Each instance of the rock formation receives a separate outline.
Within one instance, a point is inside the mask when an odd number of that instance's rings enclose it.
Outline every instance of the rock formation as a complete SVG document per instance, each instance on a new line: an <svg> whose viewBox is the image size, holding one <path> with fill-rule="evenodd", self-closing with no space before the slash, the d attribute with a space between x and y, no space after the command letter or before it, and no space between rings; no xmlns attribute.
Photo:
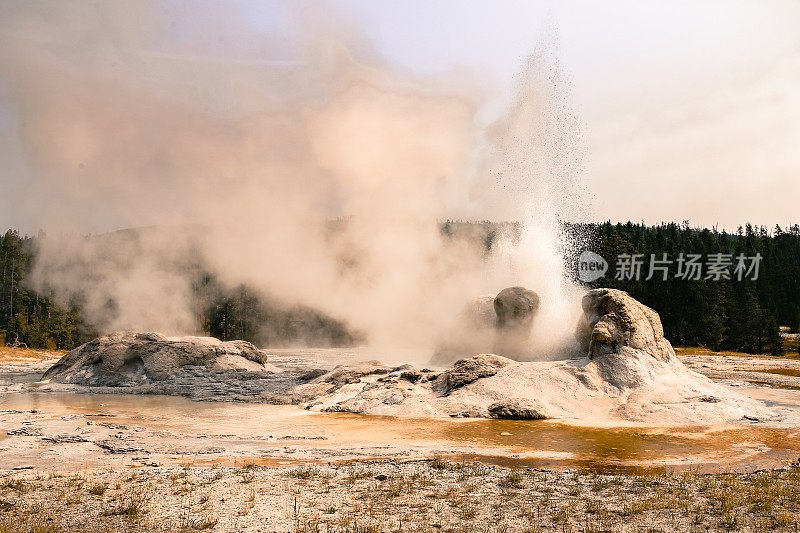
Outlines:
<svg viewBox="0 0 800 533"><path fill-rule="evenodd" d="M78 382L90 385L108 384L115 379L122 382L137 383L166 380L178 373L184 366L199 366L214 370L266 371L266 354L248 342L242 341L222 342L211 337L164 337L156 333L142 333L124 332L98 338L69 352L44 374L43 379L55 378L63 382Z"/></svg>
<svg viewBox="0 0 800 533"><path fill-rule="evenodd" d="M504 289L496 296L493 303L497 319L494 352L501 355L515 359L523 359L527 351L527 344L529 340L535 316L539 308L540 298L535 292L518 286Z"/></svg>
<svg viewBox="0 0 800 533"><path fill-rule="evenodd" d="M479 379L495 375L500 369L512 363L513 361L504 357L491 354L481 354L466 359L462 359L453 364L453 366L441 374L439 390L444 394L448 394L452 391L458 388L469 384Z"/></svg>
<svg viewBox="0 0 800 533"><path fill-rule="evenodd" d="M674 360L675 354L669 342L664 337L660 318L655 311L639 302L621 290L603 288L593 290L583 297L582 304L586 326L590 331L589 337L588 356L592 359L605 354L618 353L625 348L642 351L663 362L670 362Z"/></svg>
<svg viewBox="0 0 800 533"><path fill-rule="evenodd" d="M660 424L697 424L746 421L771 417L775 414L763 405L690 370L677 359L670 344L665 338L658 314L622 291L597 288L583 298L584 322L580 333L588 338L585 357L559 361L519 362L498 355L484 354L461 359L440 373L430 371L411 382L399 372L390 372L378 380L349 384L334 395L320 398L308 405L313 409L387 415L422 416L480 417L528 420L555 418L589 424L602 424L624 421L648 422ZM522 306L522 321L535 306Z"/></svg>
<svg viewBox="0 0 800 533"><path fill-rule="evenodd" d="M587 424L607 424L621 421L666 424L712 424L770 419L776 415L770 408L688 369L676 356L664 336L658 314L621 291L597 288L583 297L584 322L581 330L588 340L585 356L559 361L521 362L496 354L480 354L462 358L445 370L418 369L410 365L390 367L373 360L335 365L319 358L299 364L297 359L286 359L277 367L267 362L267 355L245 341L222 342L207 338L167 338L154 334L117 334L100 338L68 353L43 376L53 382L94 386L94 390L186 395L196 399L235 400L301 404L312 410L397 416L478 417L529 420L552 418ZM499 298L503 327L527 329L537 306L527 293L514 289Z"/></svg>
<svg viewBox="0 0 800 533"><path fill-rule="evenodd" d="M529 355L528 343L535 317L539 307L539 297L535 292L521 287L504 288L496 297L482 296L469 301L460 314L454 328L446 334L430 363L437 366L443 366L461 358L476 354L490 352L521 361Z"/></svg>
<svg viewBox="0 0 800 533"><path fill-rule="evenodd" d="M266 362L267 354L246 341L233 341L223 342L211 337L167 337L154 333L121 332L98 338L67 353L43 375L43 379L50 379L65 383L76 383L88 385L117 386L131 386L171 379L188 367L204 368L211 372L237 371L242 372L274 372L279 370Z"/></svg>
<svg viewBox="0 0 800 533"><path fill-rule="evenodd" d="M504 400L493 404L488 407L489 415L493 418L513 420L538 420L547 418L541 405L535 400L522 398L524 399L514 399Z"/></svg>

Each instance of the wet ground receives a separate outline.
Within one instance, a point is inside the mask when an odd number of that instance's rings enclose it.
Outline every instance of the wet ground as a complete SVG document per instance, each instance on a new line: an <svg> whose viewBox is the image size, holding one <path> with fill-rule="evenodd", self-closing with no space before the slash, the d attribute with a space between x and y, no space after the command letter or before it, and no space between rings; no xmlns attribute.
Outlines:
<svg viewBox="0 0 800 533"><path fill-rule="evenodd" d="M548 421L453 420L376 417L341 413L313 413L294 406L196 402L178 397L19 392L1 395L0 428L0 471L29 465L39 469L76 470L109 466L134 466L173 463L236 465L245 463L264 464L312 463L380 458L407 459L436 456L479 460L490 464L556 468L580 468L603 472L652 470L690 470L694 471L755 470L787 463L800 455L800 431L792 428L745 427L645 427L597 428L566 425Z"/></svg>
<svg viewBox="0 0 800 533"><path fill-rule="evenodd" d="M312 412L290 405L199 402L180 397L41 391L34 384L51 362L47 353L18 352L5 359L0 351L0 531L223 531L264 532L413 531L550 532L575 531L796 531L800 521L800 428L763 425L705 427L579 426L550 421L509 421L470 419L415 419ZM690 356L686 362L697 370L767 404L800 411L800 393L794 381L796 363L770 359ZM321 354L285 351L273 358L297 364ZM345 363L364 356L355 352L335 354Z"/></svg>
<svg viewBox="0 0 800 533"><path fill-rule="evenodd" d="M29 386L46 366L41 355L26 360L19 357L0 366L0 471L30 466L37 470L75 471L88 468L137 467L180 463L185 464L234 466L244 464L283 465L377 459L409 460L436 456L508 466L565 469L578 468L601 472L651 471L750 471L784 465L800 457L800 428L740 427L581 427L550 421L520 421L392 418L335 413L311 413L298 407L257 404L197 402L178 397L36 391ZM741 361L694 356L688 362L696 369L725 374L717 378L762 401L800 410L800 392L774 380L764 385L741 377L741 373L793 380L792 372L774 372L774 368L795 369L796 360L783 367L775 359ZM287 351L278 357L293 358ZM762 368L772 372L755 372Z"/></svg>

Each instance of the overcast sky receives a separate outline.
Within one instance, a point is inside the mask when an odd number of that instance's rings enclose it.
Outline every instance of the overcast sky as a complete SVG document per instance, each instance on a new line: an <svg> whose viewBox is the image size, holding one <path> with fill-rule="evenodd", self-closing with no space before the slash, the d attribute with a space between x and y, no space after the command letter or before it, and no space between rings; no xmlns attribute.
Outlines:
<svg viewBox="0 0 800 533"><path fill-rule="evenodd" d="M688 220L696 225L733 229L746 221L772 226L800 223L800 1L619 1L575 2L406 0L402 2L341 0L324 3L306 2L307 9L324 18L327 12L367 37L375 52L395 67L418 76L462 77L481 87L484 97L479 117L488 123L506 106L514 91L525 57L544 40L553 46L581 132L579 137L586 149L578 173L589 206L584 215L593 220L662 222ZM25 118L5 89L8 71L0 72L0 227L15 226L32 232L36 223L11 207L25 194L32 170L20 134ZM296 3L255 0L218 4L218 8L240 11L254 30L280 42L305 29L298 26ZM255 59L245 45L239 55L228 48L216 61L245 62ZM179 20L179 31L205 31L210 21ZM294 57L289 53L256 60L291 63ZM83 46L92 46L91 36L74 33Z"/></svg>
<svg viewBox="0 0 800 533"><path fill-rule="evenodd" d="M582 178L591 198L591 212L596 219L651 222L689 220L699 225L734 228L745 220L771 225L800 221L800 2L745 1L695 1L486 2L436 1L403 1L390 10L381 2L349 1L359 23L387 57L415 71L436 72L463 67L494 80L498 99L507 98L523 59L548 30L554 34L563 73L571 83L572 96L588 148Z"/></svg>

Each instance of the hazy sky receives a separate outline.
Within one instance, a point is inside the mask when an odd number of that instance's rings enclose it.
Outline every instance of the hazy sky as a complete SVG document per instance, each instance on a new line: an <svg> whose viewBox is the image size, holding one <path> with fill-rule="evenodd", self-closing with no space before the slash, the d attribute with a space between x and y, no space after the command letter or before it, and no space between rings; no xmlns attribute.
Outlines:
<svg viewBox="0 0 800 533"><path fill-rule="evenodd" d="M419 1L388 2L341 0L303 3L309 17L331 17L363 34L376 53L393 65L414 75L459 78L481 90L483 105L478 117L487 123L497 116L515 92L517 77L528 54L543 41L553 48L569 90L568 98L580 125L579 141L586 146L579 177L589 205L585 216L597 220L661 222L689 220L696 225L732 228L747 221L770 225L800 223L800 1L599 1L595 2ZM5 89L8 72L0 69L0 227L15 226L33 232L35 223L11 207L26 193L31 171L20 133L24 119ZM281 43L304 31L296 2L254 1L215 4L218 10L240 10L254 29ZM290 64L296 57L290 52L262 58L243 43L239 54L230 47L213 61ZM209 32L208 58L214 55L213 21L176 18L175 40L194 32ZM92 47L91 36L75 31L74 38L83 46Z"/></svg>

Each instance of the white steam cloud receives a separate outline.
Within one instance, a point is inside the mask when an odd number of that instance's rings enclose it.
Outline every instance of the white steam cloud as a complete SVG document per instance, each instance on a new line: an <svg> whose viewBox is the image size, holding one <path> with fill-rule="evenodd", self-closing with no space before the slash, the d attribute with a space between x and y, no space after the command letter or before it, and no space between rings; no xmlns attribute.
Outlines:
<svg viewBox="0 0 800 533"><path fill-rule="evenodd" d="M579 129L568 105L568 90L546 45L531 56L520 84L519 96L506 115L484 132L476 125L477 90L443 80L410 79L383 64L356 33L298 10L297 25L308 29L299 38L277 41L264 37L230 12L184 3L62 3L4 2L0 19L0 80L16 110L30 175L16 209L52 235L42 243L34 282L64 296L83 295L86 320L106 330L128 328L192 334L199 329L191 297L192 279L177 273L198 257L227 285L247 284L276 299L315 307L367 333L370 343L383 346L430 347L469 298L523 284L543 296L535 341L542 347L555 347L570 335L579 311L575 290L565 278L557 218L569 216L581 159ZM437 221L449 216L474 216L490 210L498 218L525 222L521 238L503 236L488 257L473 244L442 237ZM145 226L149 229L119 238L66 237L62 234ZM347 217L339 232L329 231L330 220Z"/></svg>

